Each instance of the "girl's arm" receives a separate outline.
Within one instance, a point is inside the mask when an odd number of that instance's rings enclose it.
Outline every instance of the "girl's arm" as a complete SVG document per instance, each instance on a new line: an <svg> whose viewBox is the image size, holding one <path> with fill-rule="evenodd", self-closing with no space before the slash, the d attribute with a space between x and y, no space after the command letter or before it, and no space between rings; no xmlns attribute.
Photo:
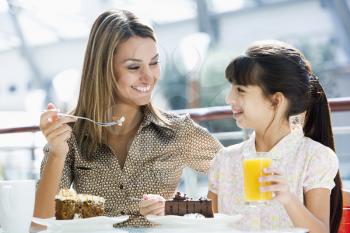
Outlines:
<svg viewBox="0 0 350 233"><path fill-rule="evenodd" d="M284 204L285 209L296 227L300 227L309 229L310 233L329 232L329 227L330 205L330 191L327 189L323 189L319 188L317 189L313 189L304 194L305 200L305 207L294 195L288 203Z"/></svg>
<svg viewBox="0 0 350 233"><path fill-rule="evenodd" d="M214 213L218 213L218 205L217 194L213 193L214 192L209 191L207 197L212 200L213 209Z"/></svg>
<svg viewBox="0 0 350 233"><path fill-rule="evenodd" d="M309 229L311 233L329 233L330 204L330 191L325 188L320 188L312 189L304 194L305 201L305 205L297 199L297 197L289 191L289 186L287 180L281 171L275 168L269 168L264 170L266 174L274 174L263 177L260 177L260 182L269 182L273 183L269 186L260 187L260 190L264 192L269 191L276 193L274 199L278 201L283 205L294 225L294 226Z"/></svg>

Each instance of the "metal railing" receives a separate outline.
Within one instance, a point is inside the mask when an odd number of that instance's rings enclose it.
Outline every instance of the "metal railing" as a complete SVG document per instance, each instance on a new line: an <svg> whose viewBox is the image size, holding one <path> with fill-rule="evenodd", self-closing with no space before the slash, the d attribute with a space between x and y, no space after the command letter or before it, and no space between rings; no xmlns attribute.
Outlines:
<svg viewBox="0 0 350 233"><path fill-rule="evenodd" d="M230 106L220 106L218 107L209 107L205 108L189 109L178 110L172 111L181 114L190 114L192 119L198 122L210 121L228 119L232 119L232 112ZM34 167L35 159L35 150L43 146L38 144L33 141L31 145L23 146L16 146L0 145L0 151L5 151L28 150L30 156L32 161L30 166L32 171L31 178L37 178L35 173L38 169ZM345 98L337 98L329 99L330 108L332 112L350 112L350 96ZM40 129L38 125L32 125L30 126L22 127L0 128L0 134L28 133L32 133L34 137ZM234 131L230 132L211 132L218 140L242 140L247 137L247 133L244 131ZM184 187L186 188L185 192L193 195L197 194L192 189L187 187L199 187L197 184L197 179L193 172L185 169L183 179ZM350 126L343 126L341 127L333 127L335 134L350 134Z"/></svg>
<svg viewBox="0 0 350 233"><path fill-rule="evenodd" d="M188 113L194 121L201 122L199 121L204 121L219 120L232 118L232 112L230 106L220 106L216 107L197 108L191 109L175 110L176 113L181 114ZM330 98L329 101L330 108L332 112L350 111L350 97L344 97L342 98ZM0 134L17 133L32 132L36 132L40 130L39 126L35 125L31 125L33 126L19 127L0 128ZM345 131L350 132L348 129Z"/></svg>

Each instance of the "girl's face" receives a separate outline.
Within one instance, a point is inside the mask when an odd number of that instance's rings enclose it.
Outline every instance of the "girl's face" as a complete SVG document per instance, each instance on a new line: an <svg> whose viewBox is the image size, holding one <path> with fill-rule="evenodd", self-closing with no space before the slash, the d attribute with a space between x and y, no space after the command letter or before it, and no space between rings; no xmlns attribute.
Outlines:
<svg viewBox="0 0 350 233"><path fill-rule="evenodd" d="M249 128L253 129L257 131L260 130L264 131L268 126L271 122L274 117L275 109L273 105L269 99L265 97L262 90L259 86L253 85L244 86L232 84L230 92L226 99L226 103L231 105L232 111L237 124L241 128Z"/></svg>
<svg viewBox="0 0 350 233"><path fill-rule="evenodd" d="M152 38L144 38L136 36L133 36L126 41L120 44L117 52L114 56L113 64L114 66L114 73L117 79L117 89L119 103L125 103L130 105L139 106L146 105L150 102L152 93L156 83L160 76L159 55L157 50L156 43Z"/></svg>

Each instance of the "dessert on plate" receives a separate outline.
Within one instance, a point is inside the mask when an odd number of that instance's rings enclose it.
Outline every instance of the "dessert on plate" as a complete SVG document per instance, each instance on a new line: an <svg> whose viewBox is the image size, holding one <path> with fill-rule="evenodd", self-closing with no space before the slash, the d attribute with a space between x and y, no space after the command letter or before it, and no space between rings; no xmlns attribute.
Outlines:
<svg viewBox="0 0 350 233"><path fill-rule="evenodd" d="M196 214L200 214L206 217L206 218L210 218L214 217L212 206L212 202L210 199L204 198L202 197L197 200L193 200L193 199L188 197L183 193L177 192L174 198L169 200L165 200L165 215L176 215L183 216L187 214L195 213Z"/></svg>
<svg viewBox="0 0 350 233"><path fill-rule="evenodd" d="M55 197L55 216L57 220L63 220L79 218L86 218L100 216L104 215L104 207L105 199L102 197L86 194L77 194L74 190L70 189L61 189L59 193Z"/></svg>

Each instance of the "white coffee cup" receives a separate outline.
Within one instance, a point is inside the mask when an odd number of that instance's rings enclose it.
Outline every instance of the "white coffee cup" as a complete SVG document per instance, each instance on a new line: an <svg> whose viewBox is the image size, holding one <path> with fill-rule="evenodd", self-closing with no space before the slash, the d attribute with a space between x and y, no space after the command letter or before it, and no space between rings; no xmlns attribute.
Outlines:
<svg viewBox="0 0 350 233"><path fill-rule="evenodd" d="M35 196L35 180L11 180L7 181L0 181L0 222L1 230L5 233L25 233L29 232L30 228L31 220L33 215Z"/></svg>

